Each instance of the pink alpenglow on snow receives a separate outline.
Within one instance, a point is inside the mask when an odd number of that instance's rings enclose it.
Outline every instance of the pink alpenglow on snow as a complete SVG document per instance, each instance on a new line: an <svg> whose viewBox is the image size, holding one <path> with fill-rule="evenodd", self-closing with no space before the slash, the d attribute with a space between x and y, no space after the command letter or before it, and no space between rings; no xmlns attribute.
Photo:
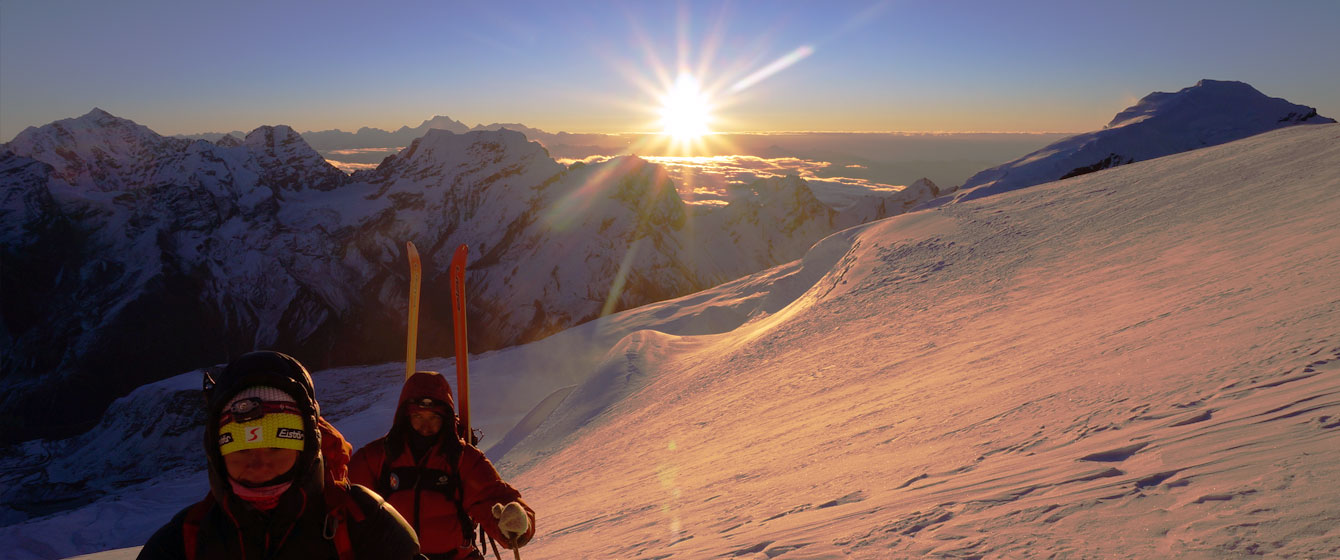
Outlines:
<svg viewBox="0 0 1340 560"><path fill-rule="evenodd" d="M618 375L578 387L572 395L596 394L633 377L625 398L512 450L503 466L524 471L513 479L545 515L532 551L554 558L806 558L1047 557L1226 558L1250 555L1315 558L1340 556L1340 308L1340 257L1333 238L1340 226L1340 125L1287 128L1229 144L1135 164L1052 185L893 218L830 236L796 266L721 287L713 301L700 294L660 309L752 318L720 335L634 331L605 358ZM766 312L755 290L799 284L809 287L787 306ZM561 406L551 419L560 424L578 403Z"/></svg>
<svg viewBox="0 0 1340 560"><path fill-rule="evenodd" d="M695 294L604 317L527 345L472 357L472 410L493 448L485 449L536 510L537 532L525 555L538 558L919 558L934 557L1332 558L1340 556L1340 318L1340 257L1333 238L1340 225L1340 124L1284 128L1226 144L1127 165L989 198L920 211L845 230L818 243L799 260ZM132 544L136 526L157 524L203 491L192 468L180 466L68 512L0 529L20 558L46 558ZM142 440L109 437L137 425L166 398L191 399L199 374L186 374L141 388L115 404L79 451L50 458L53 481L72 468L134 468L165 463L178 439L170 422L159 421ZM325 415L358 447L375 438L394 403L402 364L317 371ZM451 361L430 359L422 367L450 371Z"/></svg>

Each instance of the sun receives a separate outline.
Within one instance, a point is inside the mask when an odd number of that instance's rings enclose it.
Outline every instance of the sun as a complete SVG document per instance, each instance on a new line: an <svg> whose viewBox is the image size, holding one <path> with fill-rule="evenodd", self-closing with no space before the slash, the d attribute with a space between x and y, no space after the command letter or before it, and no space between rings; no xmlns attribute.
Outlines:
<svg viewBox="0 0 1340 560"><path fill-rule="evenodd" d="M662 98L661 121L663 132L675 139L681 141L693 140L710 133L709 124L711 120L711 105L706 94L701 90L697 80L689 74L681 74L671 88Z"/></svg>

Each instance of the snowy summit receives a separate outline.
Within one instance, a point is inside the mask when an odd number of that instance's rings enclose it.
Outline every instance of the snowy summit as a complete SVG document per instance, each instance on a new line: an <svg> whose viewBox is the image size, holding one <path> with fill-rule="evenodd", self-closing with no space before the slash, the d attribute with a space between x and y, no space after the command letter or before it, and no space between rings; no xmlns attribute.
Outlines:
<svg viewBox="0 0 1340 560"><path fill-rule="evenodd" d="M1205 80L1175 93L1153 92L1118 114L1103 129L1063 139L1011 162L980 172L967 180L955 196L955 201L966 201L1043 183L1076 176L1111 167L1219 144L1291 125L1334 123L1335 119L1319 116L1314 108L1266 96L1245 82Z"/></svg>

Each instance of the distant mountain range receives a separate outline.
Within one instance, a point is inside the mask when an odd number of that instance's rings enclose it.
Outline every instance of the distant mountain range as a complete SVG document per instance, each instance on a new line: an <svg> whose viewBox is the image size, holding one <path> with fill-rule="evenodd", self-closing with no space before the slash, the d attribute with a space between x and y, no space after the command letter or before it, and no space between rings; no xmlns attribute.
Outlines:
<svg viewBox="0 0 1340 560"><path fill-rule="evenodd" d="M529 139L545 143L561 136L573 136L566 133L553 134L537 129L514 123L495 123L487 125L479 124L472 127L445 116L435 116L414 127L404 126L397 130L390 131L365 126L352 133L336 129L304 132L300 134L311 147L319 152L351 149L392 148L407 146L414 140L423 136L430 130L444 130L459 134L475 131L488 131L506 129L521 132ZM242 131L234 131L227 133L205 133L174 136L178 138L195 140L199 139L216 142L228 136L239 138L246 136Z"/></svg>
<svg viewBox="0 0 1340 560"><path fill-rule="evenodd" d="M0 444L77 433L92 424L111 400L149 381L220 362L255 348L283 348L314 368L402 360L405 323L405 241L415 241L426 263L419 352L427 357L452 354L445 273L450 253L461 242L472 247L468 295L471 350L487 351L537 339L608 313L696 291L798 258L815 242L838 229L902 213L948 194L926 179L899 190L853 197L841 209L824 205L805 181L795 177L766 179L734 187L724 205L687 205L662 167L630 155L594 164L561 165L546 149L517 130L470 130L442 116L410 130L329 134L336 140L383 134L419 135L375 168L348 175L331 166L302 136L286 126L263 126L245 135L220 135L215 142L167 137L97 109L83 116L28 129L0 148L0 312L0 418L6 426ZM1226 141L1298 123L1335 122L1306 107L1266 97L1244 83L1204 81L1174 94L1152 93L1100 131L1069 137L1019 160L977 174L957 202Z"/></svg>
<svg viewBox="0 0 1340 560"><path fill-rule="evenodd" d="M938 184L955 185L982 169L1033 150L1046 143L1067 136L1057 133L888 133L790 132L782 133L717 133L694 151L699 156L752 156L767 159L798 159L825 164L821 176L863 179L885 185L910 185L920 178L933 177ZM470 131L507 129L522 132L530 140L539 142L556 159L561 161L632 154L647 157L684 155L652 134L636 133L616 134L549 132L513 122L470 126L446 116L436 116L415 127L403 127L394 131L363 127L352 133L340 130L311 131L300 133L313 149L347 172L374 166L433 129L448 130L459 134ZM246 136L244 131L175 135L179 138L215 142L235 142Z"/></svg>
<svg viewBox="0 0 1340 560"><path fill-rule="evenodd" d="M485 351L530 341L610 312L692 292L797 258L815 241L840 228L892 215L940 194L929 181L844 208L825 207L798 177L761 180L735 188L725 206L686 206L662 167L631 156L570 168L556 162L543 147L514 130L475 130L461 134L431 127L375 169L347 175L328 164L301 136L287 126L263 126L244 136L221 135L216 142L164 137L136 123L96 109L83 116L28 129L0 148L0 260L4 294L0 415L8 427L0 443L72 434L89 426L111 400L149 381L224 361L253 348L282 348L315 368L403 359L406 291L404 242L415 241L426 263L419 352L428 357L452 354L445 271L452 249L463 242L472 248L468 295L471 350Z"/></svg>

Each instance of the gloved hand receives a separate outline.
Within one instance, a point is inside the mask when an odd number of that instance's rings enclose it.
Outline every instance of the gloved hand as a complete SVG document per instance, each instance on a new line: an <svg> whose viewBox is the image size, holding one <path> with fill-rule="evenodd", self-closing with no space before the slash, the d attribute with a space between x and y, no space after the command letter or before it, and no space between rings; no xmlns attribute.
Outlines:
<svg viewBox="0 0 1340 560"><path fill-rule="evenodd" d="M496 503L491 510L498 523L499 530L510 542L516 548L523 547L527 540L522 540L530 529L530 522L527 513L520 503L514 501L505 505Z"/></svg>

